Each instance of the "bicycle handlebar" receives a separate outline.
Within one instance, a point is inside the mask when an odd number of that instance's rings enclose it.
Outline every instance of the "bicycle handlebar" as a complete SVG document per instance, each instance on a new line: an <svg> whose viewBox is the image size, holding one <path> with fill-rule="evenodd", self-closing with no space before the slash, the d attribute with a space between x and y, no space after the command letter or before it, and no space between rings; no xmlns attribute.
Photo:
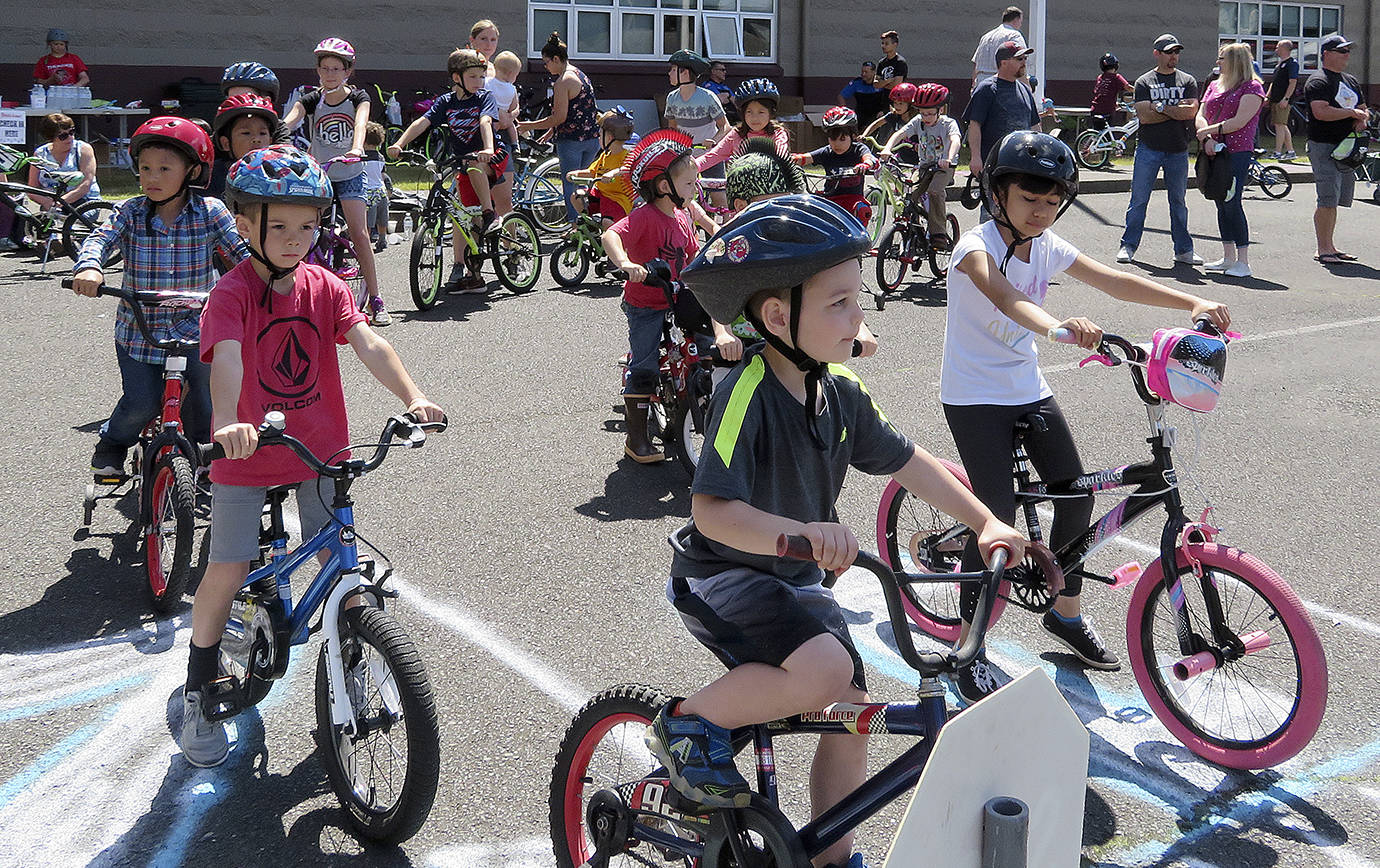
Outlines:
<svg viewBox="0 0 1380 868"><path fill-rule="evenodd" d="M898 650L906 663L924 677L934 677L942 673L952 673L972 663L983 643L996 598L996 592L1003 578L1010 552L1004 545L993 549L991 569L979 572L943 574L947 582L981 582L978 609L967 637L959 649L945 652L917 652L912 640L909 623L901 600L900 581L890 567L871 554L860 550L853 564L875 574L881 584ZM811 544L804 536L781 534L777 542L778 557L815 561Z"/></svg>
<svg viewBox="0 0 1380 868"><path fill-rule="evenodd" d="M157 348L169 352L195 351L199 349L199 340L182 339L162 340L154 337L143 312L142 305L150 305L175 309L198 310L203 307L210 293L143 290L134 290L102 284L97 287L97 296L112 296L130 302L138 329L146 341ZM63 288L73 289L74 278L63 278L60 283Z"/></svg>
<svg viewBox="0 0 1380 868"><path fill-rule="evenodd" d="M337 464L328 464L320 459L301 441L285 433L286 419L280 411L270 411L258 428L259 441L256 450L266 445L280 444L288 447L319 476L342 479L362 476L378 468L382 463L398 432L406 432L407 448L419 448L426 442L426 431L445 431L449 421L444 418L439 422L418 423L411 413L393 415L388 418L370 460L348 459ZM205 465L212 461L225 458L224 447L218 443L199 445L201 463Z"/></svg>

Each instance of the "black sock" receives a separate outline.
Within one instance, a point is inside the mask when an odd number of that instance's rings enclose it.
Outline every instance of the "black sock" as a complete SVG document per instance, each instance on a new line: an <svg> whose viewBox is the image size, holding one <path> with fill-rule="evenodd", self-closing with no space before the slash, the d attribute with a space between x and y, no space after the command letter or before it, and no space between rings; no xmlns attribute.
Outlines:
<svg viewBox="0 0 1380 868"><path fill-rule="evenodd" d="M191 644L188 665L188 672L185 692L201 691L208 683L216 678L218 673L218 658L220 642L210 647L204 648Z"/></svg>

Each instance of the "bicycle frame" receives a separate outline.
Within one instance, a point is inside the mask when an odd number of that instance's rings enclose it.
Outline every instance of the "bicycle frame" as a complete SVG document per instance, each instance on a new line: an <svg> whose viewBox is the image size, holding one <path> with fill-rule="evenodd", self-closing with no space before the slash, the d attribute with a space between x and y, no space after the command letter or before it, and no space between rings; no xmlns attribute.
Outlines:
<svg viewBox="0 0 1380 868"><path fill-rule="evenodd" d="M423 216L441 213L449 219L454 231L458 232L471 256L476 256L481 252L477 233L473 231L473 220L483 212L480 206L468 206L463 204L456 193L451 190L452 185L458 182L456 175L449 171L443 173L433 167L432 171L434 180L423 210ZM438 234L438 243L442 240Z"/></svg>

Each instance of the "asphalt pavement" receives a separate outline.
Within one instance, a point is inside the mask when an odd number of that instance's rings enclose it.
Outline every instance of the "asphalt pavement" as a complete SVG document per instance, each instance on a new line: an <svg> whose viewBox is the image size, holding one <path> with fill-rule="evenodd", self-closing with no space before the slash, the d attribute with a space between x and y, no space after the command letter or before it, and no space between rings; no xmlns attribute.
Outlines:
<svg viewBox="0 0 1380 868"><path fill-rule="evenodd" d="M547 791L555 749L574 710L601 687L635 680L683 695L715 676L718 665L685 631L662 597L670 533L689 516L688 478L674 462L648 468L623 459L618 360L627 344L615 283L558 291L547 278L529 295L449 296L429 313L411 309L404 246L380 255L380 272L396 324L384 330L419 383L448 411L452 425L417 451L400 452L356 487L358 531L388 554L398 570L396 611L419 646L436 693L442 728L441 788L428 824L400 848L366 848L347 832L312 741L315 642L303 649L263 704L235 720L236 747L224 767L199 771L183 762L173 737L185 671L190 605L170 618L155 617L145 593L130 497L100 503L89 531L81 528L81 496L95 431L120 389L111 346L114 301L74 297L27 257L2 256L0 422L3 426L0 545L12 554L0 620L0 865L356 864L550 866ZM1312 187L1301 183L1284 202L1248 197L1254 278L1239 281L1172 264L1164 194L1154 195L1138 262L1123 267L1229 304L1243 340L1232 346L1222 405L1207 418L1178 414L1180 475L1190 511L1211 497L1225 539L1269 563L1307 602L1328 654L1331 696L1315 741L1283 767L1249 774L1206 765L1173 740L1148 713L1130 672L1086 672L1044 638L1033 616L1008 613L989 640L992 657L1012 675L1037 665L1049 672L1093 736L1082 845L1085 866L1364 866L1380 863L1380 725L1375 716L1380 605L1374 574L1380 482L1375 371L1380 365L1380 210L1367 200L1340 214L1337 243L1362 261L1328 269L1312 261ZM881 340L878 355L853 365L892 420L940 457L957 457L936 400L946 298L941 287L918 281L867 319ZM1143 458L1144 414L1122 371L1079 367L1076 348L1042 349L1047 375L1074 427L1088 468L1116 466ZM869 668L874 696L901 701L913 695L874 589L846 576L839 595ZM1107 329L1138 339L1183 320L1164 311L1128 306L1065 277L1048 296L1055 315L1089 315ZM1055 228L1092 257L1112 262L1127 195L1082 196ZM371 436L396 403L343 348L354 435ZM851 476L838 511L870 548L883 480ZM1124 650L1126 592L1092 589L1085 604L1109 642ZM1150 558L1158 527L1147 521L1098 557L1101 568ZM789 812L800 821L805 750L783 742L777 755ZM905 800L863 825L858 844L880 866ZM1214 209L1191 191L1191 225L1204 258L1216 257ZM874 768L901 750L899 740L878 738L871 751ZM1040 750L1041 735L1012 720L1009 736Z"/></svg>

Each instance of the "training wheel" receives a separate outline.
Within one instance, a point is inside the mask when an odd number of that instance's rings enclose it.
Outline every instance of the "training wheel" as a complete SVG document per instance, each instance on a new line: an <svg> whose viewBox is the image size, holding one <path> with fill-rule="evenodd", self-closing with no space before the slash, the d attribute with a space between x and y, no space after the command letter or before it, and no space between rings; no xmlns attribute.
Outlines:
<svg viewBox="0 0 1380 868"><path fill-rule="evenodd" d="M96 498L95 483L88 483L85 487L83 509L83 526L89 527L92 521Z"/></svg>

